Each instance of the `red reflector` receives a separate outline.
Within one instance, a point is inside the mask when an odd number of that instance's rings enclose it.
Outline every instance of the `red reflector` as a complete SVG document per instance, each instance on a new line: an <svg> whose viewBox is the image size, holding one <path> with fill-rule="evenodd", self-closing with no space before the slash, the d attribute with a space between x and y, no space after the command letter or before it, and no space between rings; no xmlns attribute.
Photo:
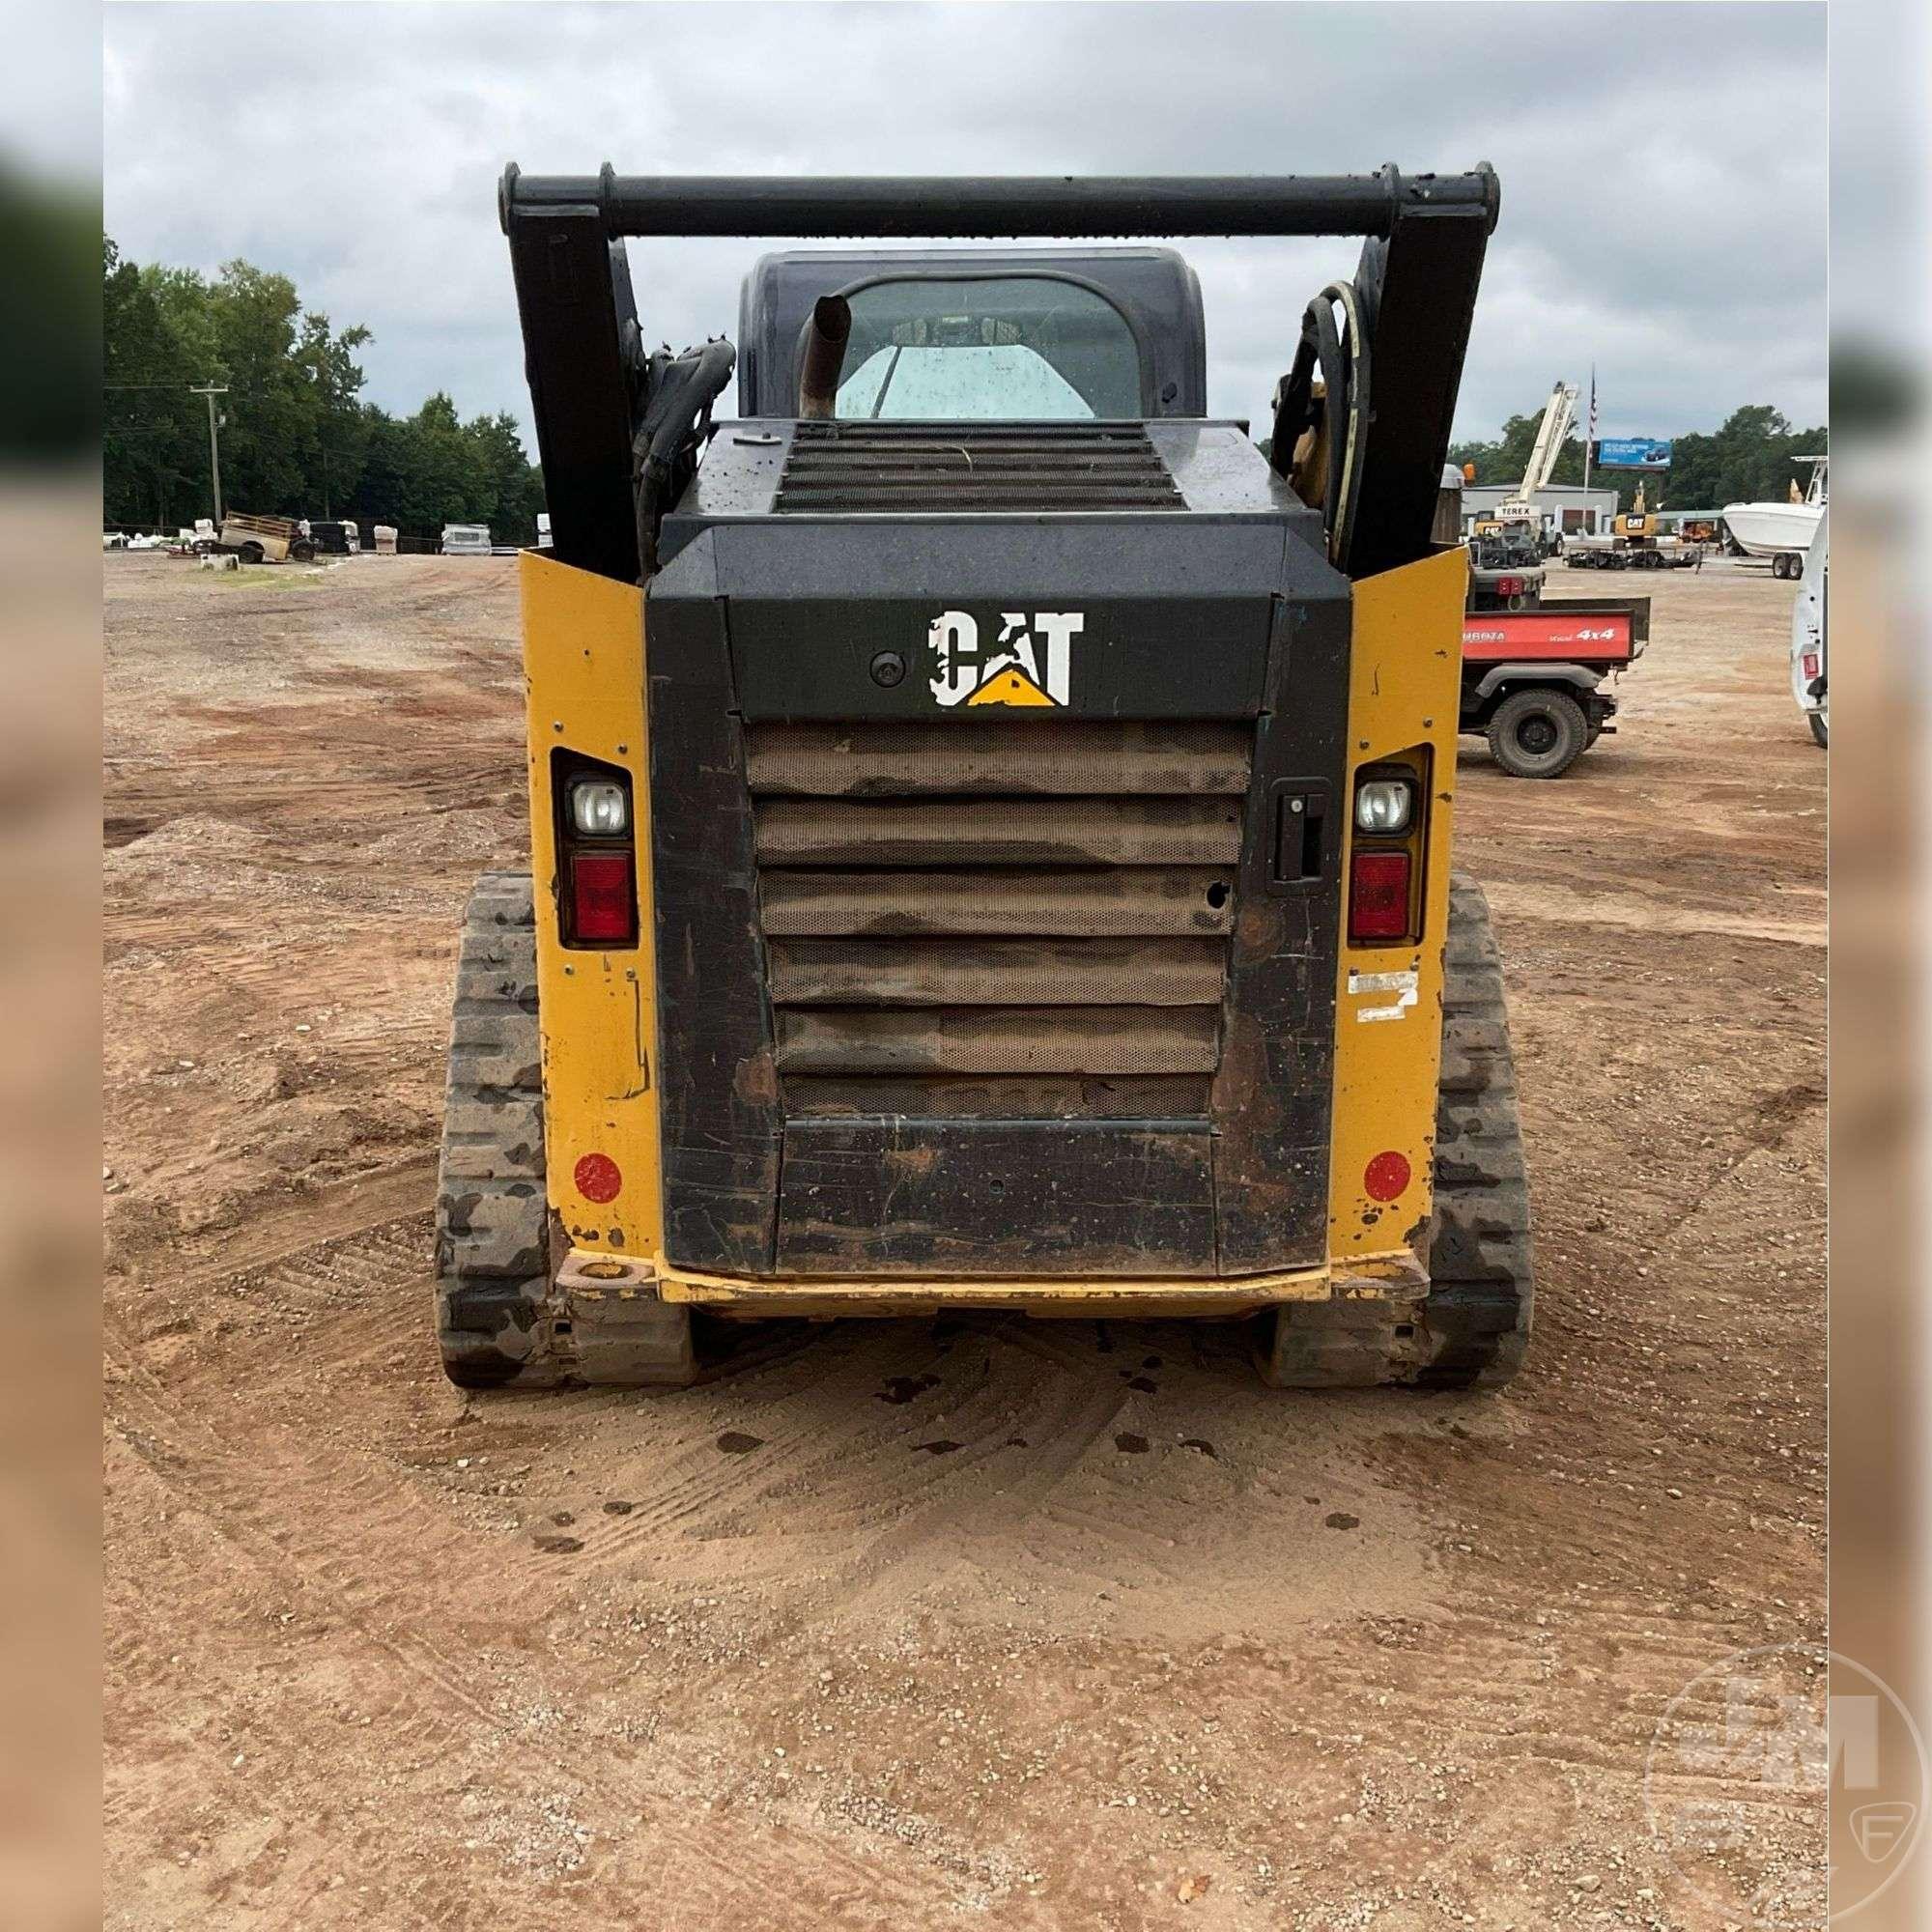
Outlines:
<svg viewBox="0 0 1932 1932"><path fill-rule="evenodd" d="M1815 678L1819 673L1819 655L1814 653L1804 653L1802 657L1802 674L1807 679Z"/></svg>
<svg viewBox="0 0 1932 1932"><path fill-rule="evenodd" d="M1364 1179L1365 1192L1375 1201L1387 1203L1398 1198L1408 1185L1411 1178L1411 1165L1400 1151L1383 1151L1371 1159L1365 1168Z"/></svg>
<svg viewBox="0 0 1932 1932"><path fill-rule="evenodd" d="M571 861L572 903L572 938L580 942L629 944L635 933L635 894L633 863L631 853L580 854Z"/></svg>
<svg viewBox="0 0 1932 1932"><path fill-rule="evenodd" d="M1520 594L1522 587L1521 580L1514 578L1504 578L1498 581L1497 589L1501 595L1516 595Z"/></svg>
<svg viewBox="0 0 1932 1932"><path fill-rule="evenodd" d="M616 1163L601 1151L584 1154L576 1164L573 1177L578 1191L592 1203L607 1204L616 1198L622 1188L622 1177Z"/></svg>
<svg viewBox="0 0 1932 1932"><path fill-rule="evenodd" d="M1351 859L1348 934L1351 940L1399 939L1408 935L1411 858L1406 851L1357 851Z"/></svg>

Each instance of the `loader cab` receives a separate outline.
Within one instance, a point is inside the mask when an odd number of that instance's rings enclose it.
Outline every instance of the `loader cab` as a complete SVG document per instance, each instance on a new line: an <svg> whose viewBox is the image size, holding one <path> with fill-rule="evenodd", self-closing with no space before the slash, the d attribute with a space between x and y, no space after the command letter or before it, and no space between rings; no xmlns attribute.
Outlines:
<svg viewBox="0 0 1932 1932"><path fill-rule="evenodd" d="M807 328L815 300L832 293L847 298L853 322L835 411L839 420L1120 420L1206 414L1205 324L1199 280L1179 252L1164 248L1111 249L785 251L760 257L743 283L740 307L739 411L747 417L781 417L795 413Z"/></svg>

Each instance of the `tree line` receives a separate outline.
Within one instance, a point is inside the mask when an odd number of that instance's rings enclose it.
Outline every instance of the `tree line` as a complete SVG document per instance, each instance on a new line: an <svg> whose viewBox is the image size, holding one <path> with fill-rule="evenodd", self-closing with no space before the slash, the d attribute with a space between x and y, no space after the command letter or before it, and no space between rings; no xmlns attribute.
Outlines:
<svg viewBox="0 0 1932 1932"><path fill-rule="evenodd" d="M219 438L223 503L257 513L387 524L409 539L433 540L446 522L487 523L498 542L530 543L544 503L541 472L526 456L514 418L503 412L462 420L449 395L435 393L412 415L398 417L362 399L364 373L356 355L373 339L366 327L334 327L327 315L304 306L291 278L237 259L211 278L191 270L127 261L111 238L102 237L103 340L102 472L104 522L167 530L213 512L206 401L190 385L226 385L214 404L225 419Z"/></svg>
<svg viewBox="0 0 1932 1932"><path fill-rule="evenodd" d="M1591 467L1591 487L1617 490L1619 510L1631 508L1639 482L1646 483L1646 507L1718 511L1730 502L1785 499L1792 481L1804 485L1809 473L1797 458L1828 452L1827 428L1794 429L1785 416L1767 404L1738 408L1715 433L1679 435L1671 440L1672 462L1667 471L1643 473ZM1473 464L1478 484L1511 484L1522 479L1541 418L1541 410L1508 417L1498 440L1452 444L1449 461L1457 465ZM1551 482L1580 486L1583 480L1583 439L1575 433L1565 440Z"/></svg>
<svg viewBox="0 0 1932 1932"><path fill-rule="evenodd" d="M412 415L397 417L361 398L365 376L356 356L373 337L363 326L335 328L327 315L304 307L291 278L237 259L212 278L190 270L128 261L103 235L103 520L167 530L212 510L206 403L189 385L222 384L220 446L224 501L251 512L389 523L411 539L433 540L446 522L486 522L500 542L531 543L544 502L541 472L526 456L514 418L504 412L462 421L449 395L435 393ZM1620 508L1629 508L1641 479L1650 505L1713 510L1727 502L1783 497L1803 473L1797 457L1826 451L1826 428L1795 429L1776 409L1756 405L1736 410L1717 432L1675 437L1672 467L1661 475L1592 468L1592 484L1617 490ZM1478 483L1514 483L1524 474L1541 410L1507 418L1497 439L1452 444L1450 461L1473 465ZM1583 439L1573 433L1558 458L1553 481L1582 483Z"/></svg>

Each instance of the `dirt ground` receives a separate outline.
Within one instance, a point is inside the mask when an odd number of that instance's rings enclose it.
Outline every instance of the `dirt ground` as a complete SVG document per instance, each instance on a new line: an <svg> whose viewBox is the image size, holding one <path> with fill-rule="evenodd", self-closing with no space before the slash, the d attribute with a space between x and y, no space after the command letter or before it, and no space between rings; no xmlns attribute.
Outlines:
<svg viewBox="0 0 1932 1932"><path fill-rule="evenodd" d="M1689 1781L1749 1832L1668 1857L1646 1813L1646 1751L1668 1700L1730 1652L1822 1637L1825 766L1787 693L1788 585L1729 565L1654 579L1654 643L1625 683L1621 724L1557 784L1511 781L1472 743L1462 758L1458 863L1489 883L1508 966L1541 1244L1538 1336L1527 1374L1499 1397L1286 1396L1257 1386L1233 1329L981 1320L775 1328L691 1392L465 1398L442 1381L430 1337L428 1250L445 1015L459 909L475 872L524 855L514 563L383 557L235 583L156 556L106 557L107 1921L115 1927L918 1927L975 1918L1007 1928L1711 1926L1807 1922L1823 1858L1822 1804L1729 1765ZM1606 587L1558 571L1555 595Z"/></svg>

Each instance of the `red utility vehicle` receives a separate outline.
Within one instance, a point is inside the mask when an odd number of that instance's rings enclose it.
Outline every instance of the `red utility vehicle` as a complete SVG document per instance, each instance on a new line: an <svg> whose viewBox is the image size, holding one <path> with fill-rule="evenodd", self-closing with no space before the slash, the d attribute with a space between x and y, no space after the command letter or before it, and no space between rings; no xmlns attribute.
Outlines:
<svg viewBox="0 0 1932 1932"><path fill-rule="evenodd" d="M1640 655L1648 639L1650 599L1641 596L1543 604L1531 609L1473 611L1464 615L1460 724L1462 732L1485 736L1495 761L1515 777L1539 779L1558 778L1604 731L1612 731L1617 699L1605 686Z"/></svg>

